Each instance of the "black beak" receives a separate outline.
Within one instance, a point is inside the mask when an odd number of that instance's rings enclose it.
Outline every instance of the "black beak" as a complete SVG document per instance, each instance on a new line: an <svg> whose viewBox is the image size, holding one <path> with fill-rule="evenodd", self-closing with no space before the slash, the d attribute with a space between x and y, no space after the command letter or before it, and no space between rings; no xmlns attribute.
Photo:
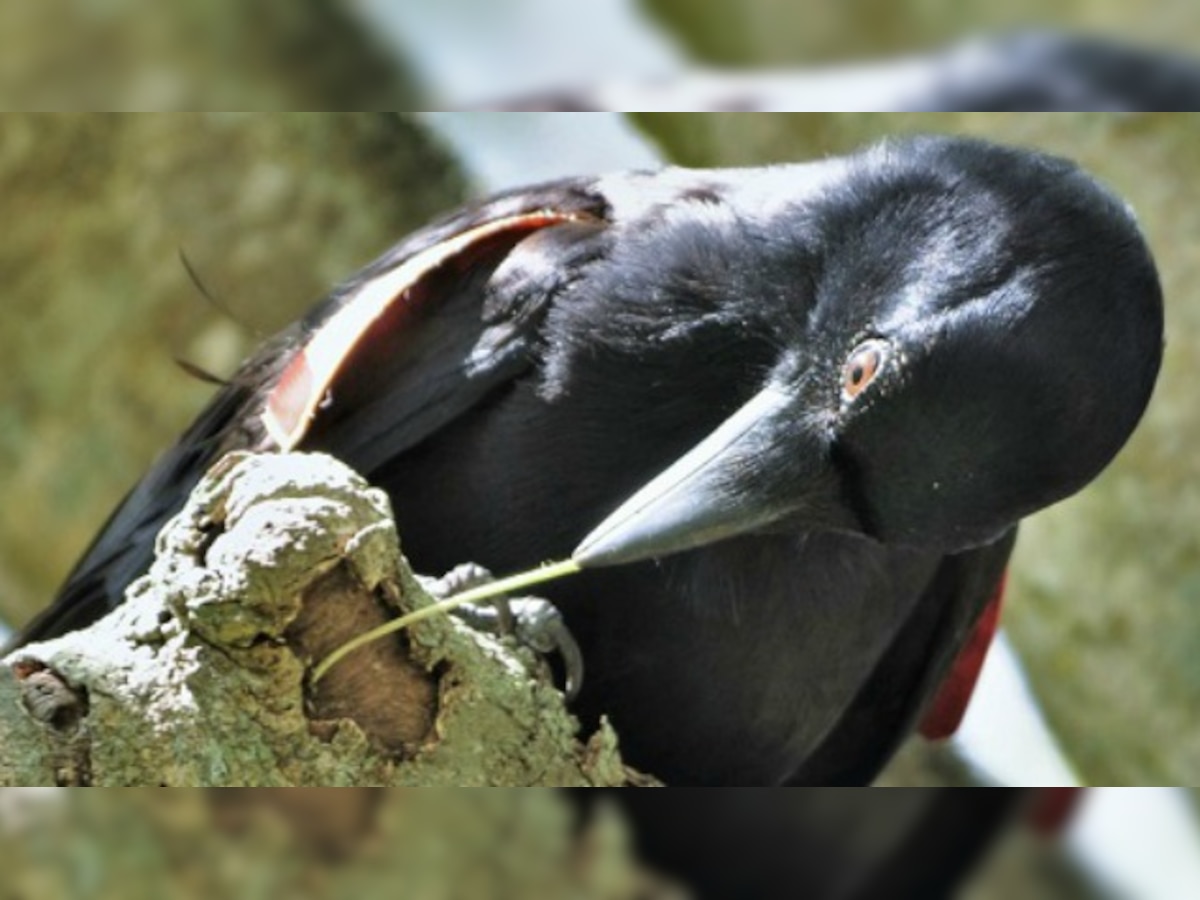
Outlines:
<svg viewBox="0 0 1200 900"><path fill-rule="evenodd" d="M584 568L627 563L673 554L760 528L805 509L815 484L824 481L818 475L827 470L824 436L804 429L796 397L773 384L758 393L695 447L634 494L596 528L578 545L571 558Z"/></svg>

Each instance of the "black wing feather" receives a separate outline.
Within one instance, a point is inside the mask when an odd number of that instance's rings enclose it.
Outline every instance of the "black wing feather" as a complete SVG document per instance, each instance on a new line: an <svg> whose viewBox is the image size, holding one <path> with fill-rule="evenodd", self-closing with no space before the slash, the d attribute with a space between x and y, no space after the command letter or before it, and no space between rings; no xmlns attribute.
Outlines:
<svg viewBox="0 0 1200 900"><path fill-rule="evenodd" d="M945 558L914 612L897 634L890 648L860 691L848 704L840 721L788 783L792 785L857 786L871 783L902 741L912 731L919 716L938 689L1001 580L1016 539L1015 528L991 544ZM878 740L883 733L896 736L892 742ZM876 748L870 756L862 752L868 747Z"/></svg>

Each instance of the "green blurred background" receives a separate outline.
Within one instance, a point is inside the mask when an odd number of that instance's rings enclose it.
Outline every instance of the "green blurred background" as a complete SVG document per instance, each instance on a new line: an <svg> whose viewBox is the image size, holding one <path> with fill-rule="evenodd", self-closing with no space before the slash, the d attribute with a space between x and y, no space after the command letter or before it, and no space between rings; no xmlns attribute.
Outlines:
<svg viewBox="0 0 1200 900"><path fill-rule="evenodd" d="M1014 0L1001 4L985 0L894 2L887 0L849 0L839 3L797 3L792 0L643 0L643 5L657 20L684 40L692 54L714 64L734 66L787 65L900 55L959 39L966 34L1038 27L1076 30L1185 51L1200 49L1200 19L1191 0L1162 0L1152 5L1131 4L1110 0L1066 0L1051 5L1037 0Z"/></svg>

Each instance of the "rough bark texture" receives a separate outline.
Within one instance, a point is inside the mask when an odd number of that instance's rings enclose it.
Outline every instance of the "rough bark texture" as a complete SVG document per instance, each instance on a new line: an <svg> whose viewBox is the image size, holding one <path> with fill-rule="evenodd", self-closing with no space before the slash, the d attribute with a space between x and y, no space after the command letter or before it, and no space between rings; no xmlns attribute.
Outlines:
<svg viewBox="0 0 1200 900"><path fill-rule="evenodd" d="M340 463L324 455L231 455L219 463L197 487L183 511L161 531L151 572L130 587L125 605L89 629L18 651L0 664L0 785L209 786L436 786L622 785L640 780L621 765L615 734L606 727L583 743L558 691L543 677L537 660L508 641L473 631L452 617L437 617L352 654L313 689L307 682L308 667L348 638L405 610L430 603L401 555L387 497Z"/></svg>

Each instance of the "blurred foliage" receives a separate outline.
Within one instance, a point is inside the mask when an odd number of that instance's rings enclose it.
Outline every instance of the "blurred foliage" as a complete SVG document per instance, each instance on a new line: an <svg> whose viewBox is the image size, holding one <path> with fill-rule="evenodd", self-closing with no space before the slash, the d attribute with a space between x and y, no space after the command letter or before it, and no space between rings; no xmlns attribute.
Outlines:
<svg viewBox="0 0 1200 900"><path fill-rule="evenodd" d="M613 820L581 844L574 839L569 808L550 790L461 791L453 789L369 791L369 807L362 807L362 791L305 789L223 791L219 800L206 792L133 789L120 792L82 792L44 798L21 813L22 823L6 823L0 806L0 870L5 874L0 896L7 898L87 897L95 900L212 897L251 900L285 897L419 898L423 900L519 900L568 896L582 900L623 900L679 897L653 887L631 864L620 825Z"/></svg>
<svg viewBox="0 0 1200 900"><path fill-rule="evenodd" d="M146 0L39 0L35 3L0 4L0 108L55 110L84 109L134 110L307 109L407 109L415 102L410 83L391 58L355 25L341 0L247 0L237 3L214 3L209 0L187 0L167 4Z"/></svg>
<svg viewBox="0 0 1200 900"><path fill-rule="evenodd" d="M226 376L259 339L304 311L333 285L408 231L460 200L465 189L455 166L412 125L394 114L287 114L33 115L9 113L0 117L0 219L6 223L0 250L0 280L5 292L0 352L6 376L0 384L0 506L8 511L0 520L0 615L18 623L42 606L123 492L194 416L213 388L186 375L174 362L175 356ZM192 283L179 254L185 253L204 288Z"/></svg>
<svg viewBox="0 0 1200 900"><path fill-rule="evenodd" d="M1067 0L1051 5L1033 0L1011 0L1003 5L981 0L954 3L932 0L904 4L878 0L851 0L841 3L796 3L789 0L642 0L643 8L676 35L696 58L712 64L737 66L806 64L910 53L953 40L967 34L1034 27L1065 28L1114 36L1182 50L1200 51L1200 21L1190 0L1170 0L1156 4L1153 10L1115 0Z"/></svg>
<svg viewBox="0 0 1200 900"><path fill-rule="evenodd" d="M679 162L689 165L750 165L843 153L883 135L918 131L961 132L1035 147L1074 158L1125 197L1137 211L1158 261L1167 300L1167 351L1159 385L1145 421L1115 463L1083 493L1031 519L1022 528L1012 572L1005 620L1030 670L1038 694L1074 760L1091 783L1109 785L1195 784L1200 777L1200 528L1200 417L1193 388L1200 361L1200 212L1194 189L1200 181L1200 120L1181 114L947 114L643 115L637 120Z"/></svg>

